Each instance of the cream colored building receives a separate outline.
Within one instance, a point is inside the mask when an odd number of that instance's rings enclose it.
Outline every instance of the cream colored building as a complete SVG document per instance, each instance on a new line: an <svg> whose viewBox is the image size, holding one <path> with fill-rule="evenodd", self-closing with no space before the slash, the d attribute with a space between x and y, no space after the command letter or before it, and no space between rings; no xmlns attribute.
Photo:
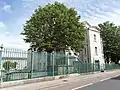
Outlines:
<svg viewBox="0 0 120 90"><path fill-rule="evenodd" d="M101 66L105 64L104 59L103 49L102 38L100 36L100 32L96 26L91 26L89 23L85 22L84 22L86 26L86 29L85 42L84 48L85 49L81 50L80 55L80 60L82 60L86 62L93 63L97 63Z"/></svg>

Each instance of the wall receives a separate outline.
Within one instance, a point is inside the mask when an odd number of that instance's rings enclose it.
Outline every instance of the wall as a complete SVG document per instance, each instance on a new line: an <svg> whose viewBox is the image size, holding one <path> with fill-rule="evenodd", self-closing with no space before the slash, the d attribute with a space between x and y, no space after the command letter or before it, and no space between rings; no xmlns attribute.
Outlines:
<svg viewBox="0 0 120 90"><path fill-rule="evenodd" d="M90 50L89 48L90 54L91 58L90 56L91 60L91 63L95 63L96 60L99 60L100 62L100 64L104 64L103 52L102 43L100 36L100 31L96 30L98 29L93 28L89 28L88 33L89 31L89 42ZM95 47L97 47L97 56L95 52L95 51ZM94 39L94 35L96 35L96 42Z"/></svg>

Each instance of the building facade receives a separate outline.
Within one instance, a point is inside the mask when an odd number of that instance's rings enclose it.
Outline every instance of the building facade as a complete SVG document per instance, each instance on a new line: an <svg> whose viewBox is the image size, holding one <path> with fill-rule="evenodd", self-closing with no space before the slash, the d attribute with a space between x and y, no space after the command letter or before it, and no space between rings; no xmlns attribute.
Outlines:
<svg viewBox="0 0 120 90"><path fill-rule="evenodd" d="M80 51L80 60L82 60L86 62L97 64L99 64L101 66L105 64L104 59L103 49L102 38L100 36L100 32L97 28L96 26L91 26L89 23L85 22L84 22L86 26L86 30L85 39L84 49Z"/></svg>

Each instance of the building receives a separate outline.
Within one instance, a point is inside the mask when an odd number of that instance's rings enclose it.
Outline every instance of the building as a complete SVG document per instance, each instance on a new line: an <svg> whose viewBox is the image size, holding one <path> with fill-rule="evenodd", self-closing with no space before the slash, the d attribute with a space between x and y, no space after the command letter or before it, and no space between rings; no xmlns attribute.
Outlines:
<svg viewBox="0 0 120 90"><path fill-rule="evenodd" d="M100 32L96 26L91 26L89 23L85 22L84 22L86 26L86 30L85 39L84 49L80 51L80 60L82 60L86 62L97 64L101 66L104 64L105 64L104 59L103 49L102 38L100 36Z"/></svg>

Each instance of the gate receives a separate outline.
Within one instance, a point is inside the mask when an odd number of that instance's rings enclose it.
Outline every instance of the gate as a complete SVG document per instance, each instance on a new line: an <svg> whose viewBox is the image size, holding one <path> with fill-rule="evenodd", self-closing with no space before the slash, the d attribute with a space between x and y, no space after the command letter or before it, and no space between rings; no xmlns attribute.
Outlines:
<svg viewBox="0 0 120 90"><path fill-rule="evenodd" d="M94 69L96 71L100 71L100 64L99 60L95 60Z"/></svg>

